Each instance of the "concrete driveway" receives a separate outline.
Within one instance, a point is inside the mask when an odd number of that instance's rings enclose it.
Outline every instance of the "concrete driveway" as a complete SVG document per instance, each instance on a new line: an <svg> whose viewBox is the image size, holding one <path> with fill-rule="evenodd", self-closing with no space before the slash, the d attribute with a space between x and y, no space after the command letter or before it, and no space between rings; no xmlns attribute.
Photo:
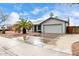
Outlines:
<svg viewBox="0 0 79 59"><path fill-rule="evenodd" d="M37 40L41 38L39 37L32 36L29 38L30 40L27 39L25 42L23 39L23 37L11 38L12 39L1 37L0 38L0 55L3 56L69 56L69 54L64 53L60 51L61 52L58 51L49 49L45 47L45 44L44 46L40 46L42 43L39 42L41 41ZM29 42L32 41L32 43L39 43L37 44L32 44L27 42ZM27 36L27 38L28 38L28 37Z"/></svg>
<svg viewBox="0 0 79 59"><path fill-rule="evenodd" d="M45 48L51 49L51 50L61 51L61 52L67 53L72 55L72 45L74 42L78 42L79 41L79 34L65 34L65 35L61 35L59 38L55 38L53 40L51 40L51 42L49 44L45 45ZM55 43L55 45L53 44L52 43L54 42ZM56 40L55 42L53 40ZM50 44L51 43L51 44Z"/></svg>

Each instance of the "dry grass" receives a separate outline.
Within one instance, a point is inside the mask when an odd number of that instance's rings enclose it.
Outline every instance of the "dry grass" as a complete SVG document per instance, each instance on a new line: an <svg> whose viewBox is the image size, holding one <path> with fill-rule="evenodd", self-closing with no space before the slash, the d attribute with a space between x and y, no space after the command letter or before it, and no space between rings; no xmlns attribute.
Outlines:
<svg viewBox="0 0 79 59"><path fill-rule="evenodd" d="M12 38L22 36L24 35L21 33L17 33L13 31L6 31L5 35L4 33L3 35L0 31L0 36L8 38ZM26 33L26 35L27 35L27 34Z"/></svg>
<svg viewBox="0 0 79 59"><path fill-rule="evenodd" d="M26 35L35 36L43 37L53 39L58 37L58 39L60 35L61 36L60 34L52 34L40 33L30 32L26 34L18 33L14 31L6 31L5 35L4 33L3 35L0 31L0 36L10 38L18 37Z"/></svg>

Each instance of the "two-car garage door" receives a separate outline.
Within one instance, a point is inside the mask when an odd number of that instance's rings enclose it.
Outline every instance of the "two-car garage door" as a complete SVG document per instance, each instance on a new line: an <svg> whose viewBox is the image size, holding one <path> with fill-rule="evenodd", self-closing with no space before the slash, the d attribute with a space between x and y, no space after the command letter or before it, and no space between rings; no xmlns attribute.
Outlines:
<svg viewBox="0 0 79 59"><path fill-rule="evenodd" d="M46 33L62 33L63 30L63 26L60 24L53 24L51 25L44 25L43 28L43 32Z"/></svg>

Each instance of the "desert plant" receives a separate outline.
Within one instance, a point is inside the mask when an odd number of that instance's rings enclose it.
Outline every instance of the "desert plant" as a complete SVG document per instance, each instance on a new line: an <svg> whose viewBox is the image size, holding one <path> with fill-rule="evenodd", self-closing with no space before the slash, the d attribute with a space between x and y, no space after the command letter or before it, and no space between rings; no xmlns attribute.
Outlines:
<svg viewBox="0 0 79 59"><path fill-rule="evenodd" d="M27 29L28 31L31 30L31 29L33 25L31 21L28 21L27 25Z"/></svg>
<svg viewBox="0 0 79 59"><path fill-rule="evenodd" d="M32 28L32 22L30 21L24 20L26 19L21 19L21 21L18 21L17 24L14 25L14 26L16 30L17 31L22 29L22 33L25 34L26 34L26 29L29 30Z"/></svg>

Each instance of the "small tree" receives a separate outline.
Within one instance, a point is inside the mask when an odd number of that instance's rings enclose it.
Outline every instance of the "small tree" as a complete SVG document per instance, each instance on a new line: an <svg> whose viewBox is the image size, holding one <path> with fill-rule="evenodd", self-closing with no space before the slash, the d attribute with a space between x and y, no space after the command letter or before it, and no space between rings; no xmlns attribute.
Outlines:
<svg viewBox="0 0 79 59"><path fill-rule="evenodd" d="M2 30L2 34L5 34L5 21L6 21L8 17L9 16L4 14L3 9L0 9L0 19L1 19L0 23L3 23Z"/></svg>
<svg viewBox="0 0 79 59"><path fill-rule="evenodd" d="M30 21L24 20L26 19L21 19L21 21L18 21L17 24L14 25L14 26L16 30L17 31L21 29L22 29L22 33L25 34L26 34L26 29L29 30L32 28L32 22Z"/></svg>

